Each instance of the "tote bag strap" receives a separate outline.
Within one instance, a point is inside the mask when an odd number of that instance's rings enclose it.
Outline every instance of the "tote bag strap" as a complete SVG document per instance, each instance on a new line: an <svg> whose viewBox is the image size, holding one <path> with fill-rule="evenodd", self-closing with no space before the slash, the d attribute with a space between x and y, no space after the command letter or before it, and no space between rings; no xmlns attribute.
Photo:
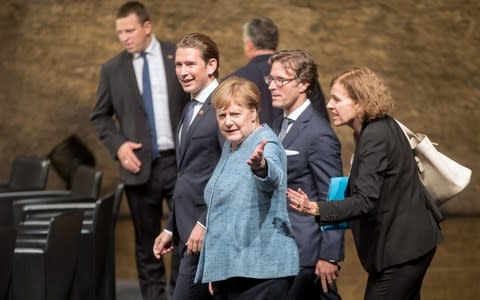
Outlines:
<svg viewBox="0 0 480 300"><path fill-rule="evenodd" d="M396 119L394 119L400 127L404 133L407 138L411 147L411 149L415 149L415 148L420 141L422 139L414 133L407 127L402 123Z"/></svg>

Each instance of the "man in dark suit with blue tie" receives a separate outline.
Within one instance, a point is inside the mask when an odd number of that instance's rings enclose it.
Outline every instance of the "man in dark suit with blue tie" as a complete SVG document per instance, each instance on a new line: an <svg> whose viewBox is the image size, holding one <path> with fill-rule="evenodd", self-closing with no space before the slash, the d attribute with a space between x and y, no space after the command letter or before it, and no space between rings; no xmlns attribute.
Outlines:
<svg viewBox="0 0 480 300"><path fill-rule="evenodd" d="M287 167L288 187L294 189L301 189L308 194L311 199L326 200L330 178L342 175L342 166L339 141L326 118L312 107L309 97L312 88L317 78L317 71L316 66L311 55L304 51L295 50L277 52L270 57L269 62L271 66L270 74L264 78L272 95L272 106L283 110L283 116L275 120L273 127L278 133L286 152L287 158ZM341 299L334 284L327 284L337 278L339 270L338 262L344 259L343 231L335 230L322 232L314 217L299 213L289 207L289 215L299 250L300 262L300 270L293 283L289 293L289 299Z"/></svg>
<svg viewBox="0 0 480 300"><path fill-rule="evenodd" d="M177 45L175 62L177 76L184 90L191 94L191 100L186 108L177 132L177 141L179 145L176 152L178 172L177 180L173 198L173 206L166 229L159 234L153 248L154 255L158 258L172 250L174 244L178 249L181 259L174 295L175 300L195 299L200 300L213 298L209 293L207 284L193 284L199 259L199 254L204 240L207 208L204 198L204 189L218 161L224 140L219 131L217 123L215 110L211 103L211 95L218 85L219 52L215 42L205 35L198 33L192 33L186 35Z"/></svg>
<svg viewBox="0 0 480 300"><path fill-rule="evenodd" d="M137 268L143 299L164 299L166 291L165 274L163 263L156 260L151 251L156 236L160 230L163 198L168 200L172 197L176 176L175 139L173 133L180 119L183 108L189 99L176 78L174 62L175 45L157 39L153 33L153 26L146 8L140 2L127 2L120 7L117 13L115 23L117 36L125 50L102 65L97 93L97 101L91 119L101 140L114 159L119 161L121 177L126 186L125 189L135 231L136 253Z"/></svg>
<svg viewBox="0 0 480 300"><path fill-rule="evenodd" d="M282 110L272 106L271 94L267 86L264 81L264 76L268 75L270 71L270 67L268 63L268 59L277 49L279 38L278 29L272 20L266 17L251 18L244 26L243 31L244 52L245 56L249 59L249 63L232 74L239 77L245 78L255 83L261 92L260 113L260 121L271 126L275 118L282 115ZM326 110L324 97L320 85L316 79L311 89L310 100L314 108L318 110L325 118L329 118Z"/></svg>

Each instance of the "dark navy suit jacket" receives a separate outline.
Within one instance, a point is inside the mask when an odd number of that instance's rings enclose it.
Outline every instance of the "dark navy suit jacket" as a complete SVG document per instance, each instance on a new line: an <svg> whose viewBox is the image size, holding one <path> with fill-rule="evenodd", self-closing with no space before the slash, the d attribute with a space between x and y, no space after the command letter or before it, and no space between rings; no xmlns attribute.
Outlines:
<svg viewBox="0 0 480 300"><path fill-rule="evenodd" d="M270 126L272 126L274 121L277 117L282 115L282 110L272 107L271 93L268 88L264 80L264 76L269 75L271 69L268 63L268 60L271 55L269 53L265 55L260 55L255 57L246 65L232 74L239 77L245 78L255 83L260 90L261 94L260 111L259 115L261 123L266 123ZM328 119L328 114L326 110L324 95L318 82L312 87L312 91L309 97L314 108L320 112L324 117Z"/></svg>
<svg viewBox="0 0 480 300"><path fill-rule="evenodd" d="M282 142L287 155L287 166L288 188L296 189L301 188L310 198L318 201L326 199L331 177L342 176L341 145L328 120L310 105L309 105L293 124ZM301 214L289 207L289 214L299 251L301 267L314 267L318 259L331 260L344 260L343 230L334 230L321 232L320 227L313 216ZM278 118L274 124L275 131L279 132L282 118Z"/></svg>
<svg viewBox="0 0 480 300"><path fill-rule="evenodd" d="M177 127L176 138L178 146L176 152L176 157L178 172L173 198L173 202L172 211L166 228L173 232L174 239L179 248L180 253L184 251L185 244L191 232L197 221L205 225L207 208L204 199L204 189L219 159L224 140L219 131L216 119L215 109L211 104L211 97L208 97L193 121L186 136L182 138L182 142L178 141L180 125Z"/></svg>

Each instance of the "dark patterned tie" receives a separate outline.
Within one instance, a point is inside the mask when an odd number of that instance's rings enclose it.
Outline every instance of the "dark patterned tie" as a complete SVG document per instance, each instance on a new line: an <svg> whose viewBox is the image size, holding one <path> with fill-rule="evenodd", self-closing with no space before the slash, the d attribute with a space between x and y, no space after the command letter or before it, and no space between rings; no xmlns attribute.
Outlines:
<svg viewBox="0 0 480 300"><path fill-rule="evenodd" d="M143 93L143 98L145 109L147 115L148 121L150 127L152 139L152 158L155 159L158 155L157 137L156 132L154 115L153 104L152 92L149 71L149 67L147 57L147 53L143 51L140 55L144 58L144 63L142 75Z"/></svg>
<svg viewBox="0 0 480 300"><path fill-rule="evenodd" d="M284 117L284 118L281 125L281 129L278 135L280 141L283 142L284 139L287 133L288 126L292 123L293 123L293 120L286 117Z"/></svg>
<svg viewBox="0 0 480 300"><path fill-rule="evenodd" d="M186 109L182 125L181 136L181 143L182 145L186 137L191 123L195 105L199 102L198 101L194 99L192 99L187 106Z"/></svg>

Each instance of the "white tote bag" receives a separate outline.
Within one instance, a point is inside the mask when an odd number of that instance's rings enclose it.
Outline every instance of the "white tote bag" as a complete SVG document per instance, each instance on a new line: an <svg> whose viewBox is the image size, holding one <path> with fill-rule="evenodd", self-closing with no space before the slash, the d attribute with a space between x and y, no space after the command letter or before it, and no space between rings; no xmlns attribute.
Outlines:
<svg viewBox="0 0 480 300"><path fill-rule="evenodd" d="M470 181L471 175L471 170L461 165L438 151L426 135L414 133L400 122L396 120L406 136L414 153L415 159L417 163L420 179L438 206L441 205L458 194L467 186Z"/></svg>

